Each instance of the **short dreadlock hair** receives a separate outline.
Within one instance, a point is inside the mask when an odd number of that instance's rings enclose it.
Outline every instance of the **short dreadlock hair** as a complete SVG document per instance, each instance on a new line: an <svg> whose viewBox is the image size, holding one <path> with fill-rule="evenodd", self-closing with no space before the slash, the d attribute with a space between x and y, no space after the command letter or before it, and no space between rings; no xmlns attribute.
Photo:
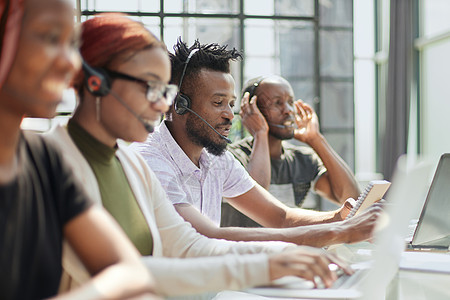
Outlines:
<svg viewBox="0 0 450 300"><path fill-rule="evenodd" d="M204 69L226 73L230 73L230 61L242 60L242 56L241 52L235 49L227 50L228 45L220 45L216 43L206 44L200 44L199 40L196 40L192 46L188 47L186 43L179 38L173 48L175 53L169 53L171 64L171 83L178 85L187 59L190 53L195 49L200 49L191 58L185 73L180 91L184 91L186 88L190 88L189 82L203 69Z"/></svg>

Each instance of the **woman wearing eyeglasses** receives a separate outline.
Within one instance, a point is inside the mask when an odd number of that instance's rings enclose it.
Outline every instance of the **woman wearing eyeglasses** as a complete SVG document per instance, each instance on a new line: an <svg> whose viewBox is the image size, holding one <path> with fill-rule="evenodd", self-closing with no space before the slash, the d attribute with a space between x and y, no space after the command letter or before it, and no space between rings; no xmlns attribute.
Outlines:
<svg viewBox="0 0 450 300"><path fill-rule="evenodd" d="M198 233L180 217L166 197L164 190L141 156L121 142L144 141L154 125L173 101L176 94L176 87L167 84L170 78L170 63L165 45L156 39L144 26L120 14L103 14L88 20L82 24L82 45L79 51L84 59L83 72L78 74L74 83L79 99L79 104L67 127L57 127L47 137L57 143L63 150L76 175L82 180L86 189L97 203L103 205L114 217L143 256L144 262L155 277L157 292L165 296L187 295L227 289L238 289L267 283L284 275L295 275L307 278L318 261L325 263L331 256L325 258L324 253L280 242L233 242L206 238ZM89 277L67 246L63 262L66 273L62 289L85 281ZM330 274L321 274L322 280L331 280ZM287 253L282 251L288 248L295 248Z"/></svg>

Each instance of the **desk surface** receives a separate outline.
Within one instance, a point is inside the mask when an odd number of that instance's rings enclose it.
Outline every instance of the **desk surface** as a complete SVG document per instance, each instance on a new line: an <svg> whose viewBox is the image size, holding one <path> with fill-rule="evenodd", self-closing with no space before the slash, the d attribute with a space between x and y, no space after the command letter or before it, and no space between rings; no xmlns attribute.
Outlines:
<svg viewBox="0 0 450 300"><path fill-rule="evenodd" d="M416 252L403 252L399 270L394 278L386 290L386 299L393 300L420 299L431 299L435 300L446 299L450 299L450 252L444 253ZM344 258L351 263L355 263L370 260L373 247L370 243L360 243L353 245L340 245L329 250ZM298 298L264 297L252 293L242 292L225 291L218 294L214 299L217 300L240 299L247 300L253 299L257 300L268 299L302 299Z"/></svg>

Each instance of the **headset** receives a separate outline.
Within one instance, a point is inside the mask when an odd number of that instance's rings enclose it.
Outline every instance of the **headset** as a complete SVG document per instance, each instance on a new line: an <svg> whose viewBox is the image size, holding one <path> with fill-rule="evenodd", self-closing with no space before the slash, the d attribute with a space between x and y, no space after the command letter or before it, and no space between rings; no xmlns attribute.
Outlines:
<svg viewBox="0 0 450 300"><path fill-rule="evenodd" d="M198 48L192 50L189 54L186 60L180 79L178 87L178 93L174 102L174 110L178 115L182 115L189 111L195 115L213 130L217 134L228 143L232 143L232 141L227 137L221 134L201 116L191 109L191 105L192 101L189 97L181 92L181 88L182 84L187 68L188 64L192 57L200 49Z"/></svg>
<svg viewBox="0 0 450 300"><path fill-rule="evenodd" d="M93 95L97 97L101 97L106 96L110 94L117 100L143 125L146 130L150 133L154 131L154 126L150 122L143 119L116 93L111 89L112 82L108 74L104 69L100 68L96 68L92 67L82 60L82 68L84 72L85 76L84 83L88 91Z"/></svg>
<svg viewBox="0 0 450 300"><path fill-rule="evenodd" d="M251 85L244 90L242 94L245 94L247 91L249 94L249 99L251 99L256 93L256 91L258 87L265 78L266 80L266 77L264 76L259 76L256 81Z"/></svg>
<svg viewBox="0 0 450 300"><path fill-rule="evenodd" d="M82 63L82 68L84 72L85 76L85 85L90 93L97 97L101 97L105 96L109 94L111 89L111 81L107 73L103 69L99 68L94 68L90 66L83 60Z"/></svg>
<svg viewBox="0 0 450 300"><path fill-rule="evenodd" d="M187 58L181 75L178 87L178 94L174 103L174 108L176 113L180 115L182 115L186 113L191 106L191 99L186 95L181 92L181 88L188 64L192 57L199 50L198 48L193 50L189 53L189 54Z"/></svg>
<svg viewBox="0 0 450 300"><path fill-rule="evenodd" d="M262 76L261 76L257 78L257 79L254 83L246 88L243 92L244 95L247 91L249 94L249 101L256 93L256 91L261 82L267 78L268 77ZM268 122L268 125L272 127L280 128L284 129L285 128L292 128L295 126L290 126L277 124L271 123Z"/></svg>

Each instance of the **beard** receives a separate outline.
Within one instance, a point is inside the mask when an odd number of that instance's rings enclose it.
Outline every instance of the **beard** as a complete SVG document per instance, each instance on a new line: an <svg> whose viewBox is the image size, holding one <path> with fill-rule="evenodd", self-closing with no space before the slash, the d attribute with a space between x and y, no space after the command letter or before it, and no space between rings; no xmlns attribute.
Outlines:
<svg viewBox="0 0 450 300"><path fill-rule="evenodd" d="M214 132L203 122L196 116L190 113L186 121L186 129L188 137L190 138L192 142L203 147L210 153L216 156L222 155L225 151L227 146L227 142L221 138ZM220 138L220 141L215 141L213 137L210 136L211 133ZM218 125L231 125L231 121L222 123Z"/></svg>
<svg viewBox="0 0 450 300"><path fill-rule="evenodd" d="M294 136L294 128L292 127L288 129L289 128L280 128L273 126L269 126L269 134L279 140L288 140L293 138ZM283 125L288 121L293 121L291 117L286 117L281 123L277 122L273 123L279 125ZM265 120L271 120L265 115L263 116L267 119ZM271 123L270 121L267 122Z"/></svg>
<svg viewBox="0 0 450 300"><path fill-rule="evenodd" d="M294 136L294 129L292 129L288 131L285 130L287 129L273 128L269 128L269 134L277 139L282 140L288 140L293 138Z"/></svg>

